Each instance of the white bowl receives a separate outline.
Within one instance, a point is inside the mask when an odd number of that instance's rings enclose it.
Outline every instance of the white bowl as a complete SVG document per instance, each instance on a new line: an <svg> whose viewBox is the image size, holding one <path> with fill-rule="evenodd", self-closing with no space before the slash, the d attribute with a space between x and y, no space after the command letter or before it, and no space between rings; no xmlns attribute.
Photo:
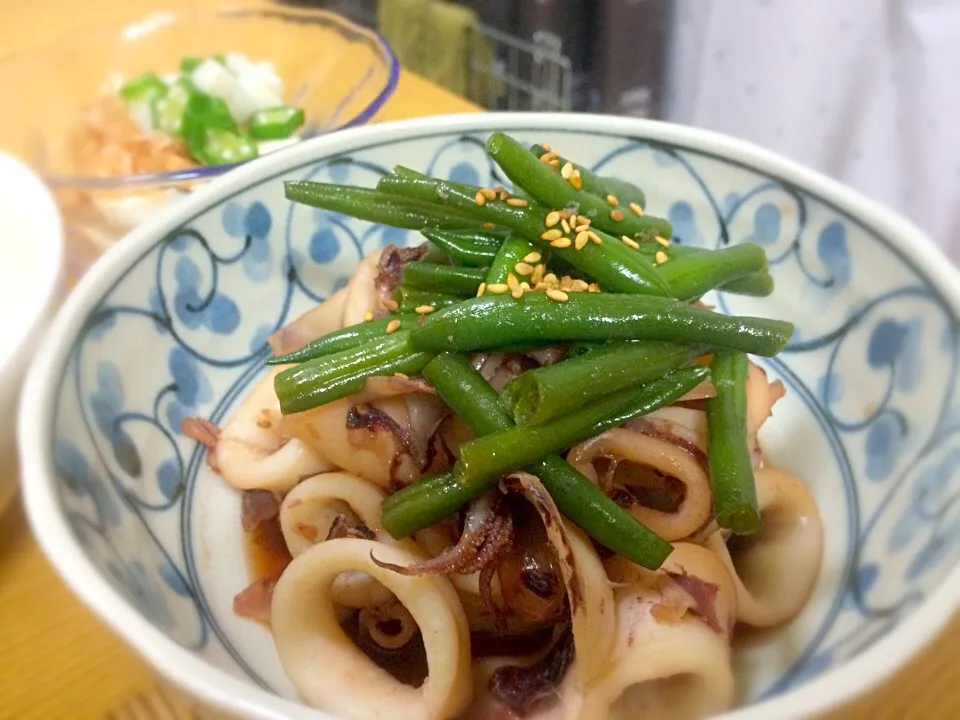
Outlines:
<svg viewBox="0 0 960 720"><path fill-rule="evenodd" d="M878 684L943 628L960 601L960 392L957 385L960 282L947 261L914 226L835 182L751 145L705 131L622 118L541 114L491 114L437 118L355 129L319 139L242 167L130 235L87 275L66 304L34 365L21 415L22 454L30 520L45 551L76 593L163 674L210 705L245 718L327 718L299 703L278 662L268 630L232 616L231 597L249 582L241 548L238 496L206 468L201 451L178 431L184 414L221 420L262 370L265 335L341 285L360 257L386 241L413 242L416 236L286 203L281 181L305 178L368 185L395 163L481 184L497 185L479 140L495 128L566 149L584 164L635 181L647 190L651 213L667 215L685 242L706 245L750 239L766 244L778 290L767 300L719 295L721 309L791 319L799 330L789 349L764 367L789 387L763 440L773 463L805 479L818 499L827 532L823 568L813 598L797 621L737 653L742 706L723 716L729 720L812 717Z"/></svg>
<svg viewBox="0 0 960 720"><path fill-rule="evenodd" d="M4 463L0 477L0 515L11 500L16 489L16 411L23 379L41 336L53 314L61 290L63 261L63 232L59 211L52 197L38 177L19 161L4 153L0 153L0 259L0 369L0 437L0 462Z"/></svg>

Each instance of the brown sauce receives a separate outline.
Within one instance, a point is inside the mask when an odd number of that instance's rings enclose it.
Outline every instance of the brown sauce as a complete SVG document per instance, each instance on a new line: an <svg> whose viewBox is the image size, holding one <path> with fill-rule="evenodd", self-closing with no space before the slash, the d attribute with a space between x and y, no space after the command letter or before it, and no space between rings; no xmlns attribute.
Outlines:
<svg viewBox="0 0 960 720"><path fill-rule="evenodd" d="M292 558L286 546L278 519L274 518L260 523L252 532L244 533L245 553L251 579L251 583L263 579L277 579L290 562Z"/></svg>

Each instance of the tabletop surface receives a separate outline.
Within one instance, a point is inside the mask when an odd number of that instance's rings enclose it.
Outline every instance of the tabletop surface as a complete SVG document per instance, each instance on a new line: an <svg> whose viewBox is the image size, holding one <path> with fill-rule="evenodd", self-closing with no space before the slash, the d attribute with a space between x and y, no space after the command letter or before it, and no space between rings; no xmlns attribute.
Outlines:
<svg viewBox="0 0 960 720"><path fill-rule="evenodd" d="M157 695L157 678L123 643L97 621L62 584L31 537L19 507L11 507L0 523L0 720L35 720L157 717L143 709L144 698ZM828 716L832 720L866 720L912 718L960 718L960 649L954 641L960 631L960 616L934 644L878 690ZM57 0L34 0L4 4L4 22L0 24L0 57L53 40L72 30L107 20L114 22L162 8L195 7L217 4L214 0L101 0L67 3ZM404 71L397 91L374 122L438 114L477 111L474 105ZM16 472L7 463L0 472ZM173 705L184 702L174 696Z"/></svg>

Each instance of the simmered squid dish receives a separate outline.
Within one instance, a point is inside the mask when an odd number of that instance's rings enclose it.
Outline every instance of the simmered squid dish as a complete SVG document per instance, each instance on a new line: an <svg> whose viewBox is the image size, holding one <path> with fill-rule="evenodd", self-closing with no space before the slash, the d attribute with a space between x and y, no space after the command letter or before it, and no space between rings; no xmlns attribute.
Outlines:
<svg viewBox="0 0 960 720"><path fill-rule="evenodd" d="M700 298L713 289L764 297L774 289L762 248L748 243L708 252L679 245L668 222L646 213L644 192L623 180L595 175L544 145L528 148L500 132L489 137L486 151L514 186L483 188L435 179L399 166L371 189L303 182L287 183L289 200L423 233L425 244L410 248L387 247L361 261L348 285L271 337L270 370L222 428L197 418L185 420L184 431L207 446L209 464L243 494L241 521L250 543L254 578L234 599L235 613L270 625L281 664L306 703L339 717L404 719L491 718L579 719L696 718L728 709L736 697L730 657L737 624L768 629L800 613L818 577L823 541L818 508L802 481L768 465L757 436L785 389L748 358L778 354L793 333L789 322L718 314Z"/></svg>

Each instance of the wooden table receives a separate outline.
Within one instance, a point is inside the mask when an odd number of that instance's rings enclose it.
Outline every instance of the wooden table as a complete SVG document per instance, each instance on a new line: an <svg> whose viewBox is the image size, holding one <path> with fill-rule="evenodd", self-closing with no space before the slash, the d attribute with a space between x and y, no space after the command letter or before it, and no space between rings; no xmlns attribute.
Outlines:
<svg viewBox="0 0 960 720"><path fill-rule="evenodd" d="M135 695L156 692L156 679L152 672L81 605L57 578L31 537L18 507L14 507L0 522L0 720L52 720L114 717L119 720L138 717L137 710L114 711L119 704ZM960 718L960 651L953 642L960 632L960 618L938 642L882 689L830 716L831 720L865 720L913 718ZM0 56L53 40L73 30L106 21L115 22L162 8L198 7L216 4L213 0L106 0L70 3L63 0L30 0L4 3L4 20L0 25ZM375 121L478 110L475 106L405 71L396 92ZM5 466L0 472L12 472Z"/></svg>

